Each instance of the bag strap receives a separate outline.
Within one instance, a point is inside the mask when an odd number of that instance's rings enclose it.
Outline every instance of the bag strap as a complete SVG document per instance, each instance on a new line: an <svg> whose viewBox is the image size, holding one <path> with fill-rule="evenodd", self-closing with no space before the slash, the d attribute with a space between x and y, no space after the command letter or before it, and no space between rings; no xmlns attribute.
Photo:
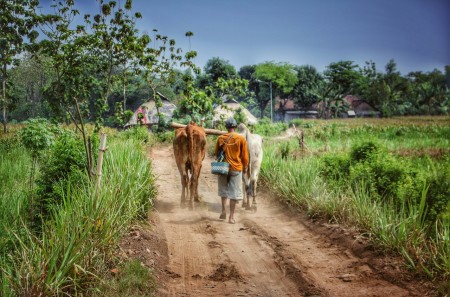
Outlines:
<svg viewBox="0 0 450 297"><path fill-rule="evenodd" d="M233 132L232 132L225 142L222 144L221 148L221 150L223 146L230 140L233 135Z"/></svg>
<svg viewBox="0 0 450 297"><path fill-rule="evenodd" d="M220 147L217 159L219 160L223 160L224 158L224 153L223 148L226 143L230 140L233 135L233 133L231 133L229 137L227 139Z"/></svg>

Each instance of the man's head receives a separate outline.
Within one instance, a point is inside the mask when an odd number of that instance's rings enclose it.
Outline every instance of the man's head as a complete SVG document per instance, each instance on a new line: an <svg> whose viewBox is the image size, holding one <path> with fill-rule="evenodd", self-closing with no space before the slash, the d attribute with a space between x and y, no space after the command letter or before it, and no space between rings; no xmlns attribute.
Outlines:
<svg viewBox="0 0 450 297"><path fill-rule="evenodd" d="M228 118L225 122L225 127L228 129L232 128L236 128L237 127L237 123L235 119L232 117Z"/></svg>

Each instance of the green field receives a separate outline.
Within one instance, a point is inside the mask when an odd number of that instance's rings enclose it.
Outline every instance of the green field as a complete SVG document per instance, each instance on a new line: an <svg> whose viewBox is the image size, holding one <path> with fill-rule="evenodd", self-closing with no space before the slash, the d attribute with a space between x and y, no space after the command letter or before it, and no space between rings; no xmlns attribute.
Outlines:
<svg viewBox="0 0 450 297"><path fill-rule="evenodd" d="M412 269L426 274L433 279L449 280L450 273L450 117L408 117L388 119L322 120L297 120L294 124L298 133L286 138L265 137L265 153L261 175L263 180L279 198L291 205L304 209L309 215L324 217L331 221L357 227L379 245L387 250L401 254ZM303 133L303 149L301 145L301 133Z"/></svg>
<svg viewBox="0 0 450 297"><path fill-rule="evenodd" d="M361 232L385 251L402 255L410 268L441 284L448 283L450 275L450 117L407 117L388 119L301 120L288 124L259 123L254 130L264 136L264 157L261 174L262 182L280 199L293 207L301 209L311 216L324 218L332 222L357 227ZM108 150L105 155L103 180L99 189L87 178L82 160L84 150L81 140L71 129L53 126L43 121L41 128L54 134L43 134L52 139L42 154L34 155L24 140L23 126L16 126L0 140L0 296L53 295L86 295L98 290L103 278L114 263L113 248L132 222L146 216L156 193L150 162L146 156L144 143L171 142L172 132L149 134L145 128L119 132L108 129ZM124 270L143 277L142 283L151 278L146 271L140 271L137 263L127 263ZM114 292L115 285L101 289Z"/></svg>

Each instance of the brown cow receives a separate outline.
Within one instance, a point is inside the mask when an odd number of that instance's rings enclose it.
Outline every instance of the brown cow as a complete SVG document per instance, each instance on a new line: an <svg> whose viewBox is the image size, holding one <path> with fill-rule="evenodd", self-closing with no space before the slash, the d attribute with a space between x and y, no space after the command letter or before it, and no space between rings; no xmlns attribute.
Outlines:
<svg viewBox="0 0 450 297"><path fill-rule="evenodd" d="M175 132L175 136L173 142L173 146L175 158L179 172L180 172L182 188L181 200L181 204L184 205L186 201L186 196L189 194L190 207L192 207L192 201L198 202L200 201L198 193L198 181L202 165L202 162L205 157L206 151L206 134L204 128L196 125L195 123L191 123L184 128L178 128Z"/></svg>

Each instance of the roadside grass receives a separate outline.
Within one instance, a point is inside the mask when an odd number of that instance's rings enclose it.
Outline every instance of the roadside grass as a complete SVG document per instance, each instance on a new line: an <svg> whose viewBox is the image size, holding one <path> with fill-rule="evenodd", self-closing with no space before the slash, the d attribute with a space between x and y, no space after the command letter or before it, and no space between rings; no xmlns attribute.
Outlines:
<svg viewBox="0 0 450 297"><path fill-rule="evenodd" d="M124 297L150 297L155 296L156 292L157 286L153 271L142 265L140 261L136 260L131 260L124 263L119 267L117 276L101 285L98 292L94 293L93 296L100 297L107 297L111 296Z"/></svg>
<svg viewBox="0 0 450 297"><path fill-rule="evenodd" d="M88 182L88 177L67 183L62 201L51 209L50 218L42 223L42 229L39 233L29 228L28 218L23 214L21 220L16 219L16 228L8 218L26 213L28 194L21 191L13 183L23 183L23 177L27 177L27 157L23 157L23 162L17 162L19 153L26 156L20 146L16 146L10 156L5 157L5 162L0 163L0 174L11 177L7 188L17 192L17 199L2 199L0 228L4 228L1 233L0 252L0 296L80 296L95 290L113 257L114 249L121 236L126 232L133 221L145 217L156 194L151 166L141 142L132 138L125 140L112 137L109 141L109 148L105 156L101 187L97 189L94 182ZM12 170L12 163L19 167L17 174L10 175L17 169Z"/></svg>
<svg viewBox="0 0 450 297"><path fill-rule="evenodd" d="M424 184L418 201L403 200L402 202L378 199L369 191L370 187L362 176L357 182L337 185L334 181L326 178L322 175L320 161L325 154L337 155L348 154L354 145L369 140L374 140L384 145L389 150L397 150L400 146L406 148L420 147L425 149L438 147L449 149L449 118L427 119L414 118L401 121L396 119L376 121L372 119L370 128L364 128L367 123L353 120L342 121L299 121L295 127L304 131L307 150L301 151L297 139L275 140L269 137L264 142L264 158L261 173L262 180L269 186L280 199L293 206L303 209L311 216L323 217L331 221L358 227L363 232L371 237L379 246L402 255L409 266L416 271L427 275L431 278L444 283L450 279L450 220L442 215L432 222L425 221L429 210L424 204L429 188ZM424 171L429 175L432 170L439 171L439 159L434 160L430 157L415 159L415 157L405 163L414 164L416 172ZM448 156L449 152L444 152L443 157ZM398 166L404 164L399 161ZM450 206L450 196L448 202Z"/></svg>

